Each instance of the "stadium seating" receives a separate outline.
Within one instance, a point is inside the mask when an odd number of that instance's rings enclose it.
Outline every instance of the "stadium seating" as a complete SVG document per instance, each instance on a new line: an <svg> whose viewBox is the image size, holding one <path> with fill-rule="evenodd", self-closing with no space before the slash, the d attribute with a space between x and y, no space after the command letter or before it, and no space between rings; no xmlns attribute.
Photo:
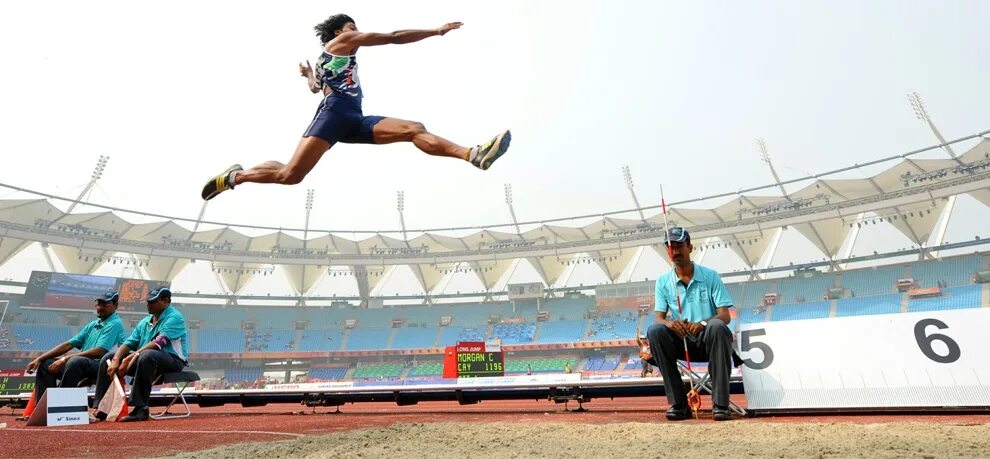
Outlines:
<svg viewBox="0 0 990 459"><path fill-rule="evenodd" d="M576 320L584 318L587 311L595 308L595 300L592 296L588 298L578 298L552 299L547 302L546 307L550 314L551 321L566 320Z"/></svg>
<svg viewBox="0 0 990 459"><path fill-rule="evenodd" d="M559 343L580 341L584 337L585 329L588 323L588 320L566 320L564 321L552 320L545 322L539 322L539 343Z"/></svg>
<svg viewBox="0 0 990 459"><path fill-rule="evenodd" d="M778 285L777 292L779 295L778 303L793 303L802 302L801 297L806 301L815 301L820 300L827 289L835 286L835 276L831 274L819 274L809 277L792 277L778 280Z"/></svg>
<svg viewBox="0 0 990 459"><path fill-rule="evenodd" d="M397 308L394 312L396 317L405 319L407 325L411 323L422 324L426 324L427 326L434 327L438 325L442 316L449 315L448 311L444 308L433 306L411 305Z"/></svg>
<svg viewBox="0 0 990 459"><path fill-rule="evenodd" d="M505 374L515 374L526 373L531 366L533 374L540 373L562 373L565 369L565 363L570 365L573 371L578 371L576 358L546 358L544 359L506 359L505 364Z"/></svg>
<svg viewBox="0 0 990 459"><path fill-rule="evenodd" d="M465 304L411 305L367 309L354 307L302 307L222 306L197 304L175 304L188 319L199 321L199 327L190 330L189 344L191 353L241 353L357 351L389 349L400 350L440 348L462 341L489 341L500 338L503 345L564 343L627 340L634 339L637 328L644 332L653 322L652 313L642 318L636 310L597 311L611 315L592 320L583 318L596 306L594 297L541 300L540 309L551 312L549 321L536 322L536 303L523 301L478 302ZM928 261L817 274L811 277L792 277L726 284L737 305L732 327L769 320L784 321L940 310L974 308L983 305L983 285L973 284L972 275L984 264L984 255L967 255ZM0 330L0 351L43 352L70 338L88 319L91 310L81 314L19 308L16 294L8 294L12 305ZM521 358L507 354L507 373L525 373L529 364L535 372L562 372L565 360L576 370L603 372L640 369L637 355L552 358ZM404 364L389 363L359 364L355 367L313 368L307 376L311 381L341 379L352 369L358 379L395 379L408 370ZM921 287L947 286L938 297L913 299L895 289L897 279L913 277ZM440 377L442 363L428 360L408 369L409 377L425 379ZM261 368L229 368L226 372L230 381L252 382L260 378ZM832 301L819 299L828 287L837 285L850 291L852 296ZM761 312L757 307L765 293L779 293L778 303ZM522 316L526 322L487 324L492 315L507 321ZM245 332L241 327L242 321L256 321L258 330ZM138 316L124 315L127 334ZM441 316L453 316L453 324L439 328ZM357 328L345 329L344 320L357 319ZM391 328L394 318L404 319L403 327ZM295 321L306 321L308 328L297 331Z"/></svg>
<svg viewBox="0 0 990 459"><path fill-rule="evenodd" d="M247 309L247 320L256 320L259 328L288 329L294 328L294 322L300 319L298 312L299 309L294 307L252 307Z"/></svg>
<svg viewBox="0 0 990 459"><path fill-rule="evenodd" d="M237 383L254 382L258 380L262 377L263 371L261 367L235 367L225 369L225 377L228 383Z"/></svg>
<svg viewBox="0 0 990 459"><path fill-rule="evenodd" d="M345 350L369 350L386 349L389 338L393 332L393 328L356 328L351 330L345 346Z"/></svg>
<svg viewBox="0 0 990 459"><path fill-rule="evenodd" d="M600 356L598 357L592 357L587 360L583 368L584 371L597 371L601 372L606 371L613 371L618 368L620 359L619 357L612 357Z"/></svg>
<svg viewBox="0 0 990 459"><path fill-rule="evenodd" d="M887 294L885 295L880 295L842 299L838 301L836 312L836 317L883 314L897 313L901 311L901 304L902 294Z"/></svg>
<svg viewBox="0 0 990 459"><path fill-rule="evenodd" d="M737 318L731 323L737 325L762 322L766 320L766 311L760 312L762 310L754 306L749 306L743 307L737 306L735 309L737 313Z"/></svg>
<svg viewBox="0 0 990 459"><path fill-rule="evenodd" d="M246 333L247 352L289 352L295 350L296 330L274 329L270 329Z"/></svg>
<svg viewBox="0 0 990 459"><path fill-rule="evenodd" d="M603 366L605 361L605 357L591 357L586 360L584 367L583 366L582 370L587 371L597 371Z"/></svg>
<svg viewBox="0 0 990 459"><path fill-rule="evenodd" d="M587 341L611 340L626 339L632 339L636 338L636 332L640 322L640 317L636 314L631 318L627 315L620 315L620 317L600 318L593 321L589 335L583 340ZM644 333L647 330L640 330Z"/></svg>
<svg viewBox="0 0 990 459"><path fill-rule="evenodd" d="M62 325L34 324L11 323L11 330L14 338L20 351L46 351L56 346L69 340L74 334L70 327Z"/></svg>
<svg viewBox="0 0 990 459"><path fill-rule="evenodd" d="M197 337L197 345L193 352L210 353L236 353L245 351L245 335L244 331L240 329L218 328L212 328L208 330L199 330Z"/></svg>
<svg viewBox="0 0 990 459"><path fill-rule="evenodd" d="M377 378L393 379L398 378L401 374L404 366L400 364L388 363L383 363L379 364L359 364L352 377L355 379L379 379Z"/></svg>
<svg viewBox="0 0 990 459"><path fill-rule="evenodd" d="M865 296L892 293L896 292L896 281L905 277L905 271L903 266L897 266L889 267L869 268L844 272L841 277L841 283L842 287L850 290L854 296Z"/></svg>
<svg viewBox="0 0 990 459"><path fill-rule="evenodd" d="M19 312L18 322L24 323L47 324L55 324L59 323L59 317L58 312L52 311L42 310L20 309Z"/></svg>
<svg viewBox="0 0 990 459"><path fill-rule="evenodd" d="M922 287L935 287L941 282L948 286L957 286L971 283L974 273L980 269L981 256L976 255L965 256L915 263L911 265L911 277Z"/></svg>
<svg viewBox="0 0 990 459"><path fill-rule="evenodd" d="M203 323L205 327L214 328L239 328L242 321L247 320L247 311L242 307L235 306L225 307L221 307L209 305L198 306L186 305L189 311L197 310L199 318ZM186 317L189 319L194 317Z"/></svg>
<svg viewBox="0 0 990 459"><path fill-rule="evenodd" d="M358 327L365 328L391 327L393 319L399 315L395 309L389 308L354 308L349 318L358 320Z"/></svg>
<svg viewBox="0 0 990 459"><path fill-rule="evenodd" d="M443 366L442 362L421 362L413 368L413 369L408 375L414 377L438 377L442 375Z"/></svg>
<svg viewBox="0 0 990 459"><path fill-rule="evenodd" d="M320 381L327 381L343 379L349 368L347 367L316 367L310 369L307 375L307 382Z"/></svg>
<svg viewBox="0 0 990 459"><path fill-rule="evenodd" d="M484 341L485 327L467 327L449 326L447 327L442 327L441 335L437 345L440 347L450 346L462 341Z"/></svg>
<svg viewBox="0 0 990 459"><path fill-rule="evenodd" d="M408 327L404 327L396 330L391 349L416 349L433 348L437 339L438 329L435 327L414 328Z"/></svg>
<svg viewBox="0 0 990 459"><path fill-rule="evenodd" d="M331 351L335 351L339 350L343 339L343 335L340 331L335 329L331 330L307 329L302 332L302 336L296 350L302 352Z"/></svg>
<svg viewBox="0 0 990 459"><path fill-rule="evenodd" d="M10 328L6 325L0 327L0 351L15 350L15 344L13 338L13 333Z"/></svg>
<svg viewBox="0 0 990 459"><path fill-rule="evenodd" d="M736 306L751 307L756 306L762 303L763 298L766 293L775 293L771 287L771 281L755 281L743 283L741 297L732 297L737 302Z"/></svg>
<svg viewBox="0 0 990 459"><path fill-rule="evenodd" d="M908 312L930 311L960 309L979 308L981 305L981 292L982 286L978 285L969 285L965 286L953 287L943 289L941 297L910 300L908 304Z"/></svg>
<svg viewBox="0 0 990 459"><path fill-rule="evenodd" d="M536 324L527 322L522 323L501 323L494 326L491 336L492 339L501 339L503 344L507 345L528 343L532 342L536 329Z"/></svg>
<svg viewBox="0 0 990 459"><path fill-rule="evenodd" d="M473 304L459 304L450 306L450 314L453 318L453 325L465 327L480 326L482 327L487 325L489 315L494 314L500 314L503 303L475 303Z"/></svg>
<svg viewBox="0 0 990 459"><path fill-rule="evenodd" d="M800 320L825 318L829 316L831 304L831 301L814 301L814 302L787 304L780 304L773 306L772 313L772 321L777 321Z"/></svg>

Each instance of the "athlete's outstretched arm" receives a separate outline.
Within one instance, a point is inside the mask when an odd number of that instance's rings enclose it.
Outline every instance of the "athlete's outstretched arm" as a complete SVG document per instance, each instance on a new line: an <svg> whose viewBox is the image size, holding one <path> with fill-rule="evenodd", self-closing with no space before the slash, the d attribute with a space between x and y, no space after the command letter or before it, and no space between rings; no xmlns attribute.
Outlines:
<svg viewBox="0 0 990 459"><path fill-rule="evenodd" d="M321 85L319 81L316 77L309 61L307 60L305 64L300 63L299 68L300 74L307 79L307 86L313 94L320 92L321 88Z"/></svg>
<svg viewBox="0 0 990 459"><path fill-rule="evenodd" d="M450 22L437 29L411 30L401 30L389 33L367 33L355 31L341 33L327 44L326 49L333 54L346 54L361 46L376 46L390 44L404 44L416 42L434 36L441 36L452 30L461 28L462 22Z"/></svg>

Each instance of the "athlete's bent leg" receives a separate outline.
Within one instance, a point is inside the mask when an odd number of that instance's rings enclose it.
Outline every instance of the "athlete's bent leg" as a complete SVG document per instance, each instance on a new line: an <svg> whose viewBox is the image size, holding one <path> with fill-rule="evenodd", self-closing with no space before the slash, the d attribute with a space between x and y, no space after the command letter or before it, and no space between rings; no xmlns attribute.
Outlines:
<svg viewBox="0 0 990 459"><path fill-rule="evenodd" d="M284 164L276 161L269 161L249 169L237 172L234 176L234 185L245 183L275 183L287 185L299 184L307 174L312 170L322 157L325 152L331 147L330 143L323 139L311 136L302 138L299 143L295 152L288 164Z"/></svg>
<svg viewBox="0 0 990 459"><path fill-rule="evenodd" d="M463 147L429 132L422 123L392 118L384 118L377 122L372 129L373 141L377 144L384 144L396 142L411 142L422 151L431 155L458 158L468 161L473 165L481 169L486 170L500 157L507 151L511 138L511 134L507 129L484 144L469 148Z"/></svg>
<svg viewBox="0 0 990 459"><path fill-rule="evenodd" d="M467 161L470 149L459 145L429 132L422 123L394 118L384 118L375 124L372 129L373 141L377 144L386 144L398 142L411 142L420 150L431 155L458 158Z"/></svg>
<svg viewBox="0 0 990 459"><path fill-rule="evenodd" d="M266 162L247 170L243 170L240 165L232 166L219 175L212 178L203 188L202 195L203 200L209 200L241 183L276 183L288 185L300 183L305 176L312 170L324 154L332 145L326 140L313 136L309 136L301 139L291 160L286 164L275 161Z"/></svg>

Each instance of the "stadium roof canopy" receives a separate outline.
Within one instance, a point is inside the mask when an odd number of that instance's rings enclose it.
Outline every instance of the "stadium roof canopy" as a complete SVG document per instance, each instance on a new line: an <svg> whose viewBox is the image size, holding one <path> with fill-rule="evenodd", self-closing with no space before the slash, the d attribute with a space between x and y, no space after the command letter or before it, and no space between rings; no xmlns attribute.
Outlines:
<svg viewBox="0 0 990 459"><path fill-rule="evenodd" d="M182 218L76 202L99 212L65 213L53 203L73 203L69 199L4 185L39 197L32 199L0 199L0 265L34 242L46 243L69 272L92 273L119 253L133 254L153 280L172 280L192 260L209 260L229 291L237 294L253 276L272 265L282 265L296 294L303 295L334 266L345 266L356 279L363 298L392 266L409 265L424 291L430 293L444 276L452 272L473 272L488 291L515 260L528 260L547 285L554 285L569 263L596 264L612 282L646 249L661 252L663 219L658 206L543 221L524 222L483 227L368 231L270 228ZM828 259L836 259L847 238L855 238L860 226L871 223L891 225L919 247L925 246L933 234L945 228L935 228L952 197L965 193L990 206L990 140L987 131L950 142L978 139L975 145L959 157L942 159L916 159L917 155L943 146L935 146L838 170L736 192L698 198L670 204L669 223L690 228L696 248L729 248L751 269L769 251L775 250L777 232L786 226L797 230ZM891 166L874 176L856 179L829 178L841 173L884 163ZM784 184L804 186L786 195L766 195ZM717 207L704 207L705 201L728 200Z"/></svg>

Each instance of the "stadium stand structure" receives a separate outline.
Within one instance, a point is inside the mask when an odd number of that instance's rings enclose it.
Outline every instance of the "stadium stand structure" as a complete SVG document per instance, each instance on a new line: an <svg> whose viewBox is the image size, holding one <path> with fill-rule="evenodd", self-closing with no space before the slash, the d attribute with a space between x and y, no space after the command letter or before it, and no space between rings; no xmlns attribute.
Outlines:
<svg viewBox="0 0 990 459"><path fill-rule="evenodd" d="M507 374L561 372L566 363L575 371L598 372L639 372L639 357L631 352L637 329L644 332L654 321L652 311L637 308L596 309L595 297L548 299L538 309L549 314L547 320L538 320L536 303L489 302L428 305L404 305L381 308L321 307L216 306L193 303L176 304L188 319L198 321L198 327L189 330L193 364L222 372L229 383L251 383L263 377L263 366L241 366L224 356L197 362L197 355L232 355L250 359L253 354L304 353L304 360L282 373L302 372L300 377L312 381L329 381L342 379L389 380L400 378L430 379L441 377L440 349L462 341L500 342L503 346L545 346L588 344L613 341L626 348L542 350L533 354L518 350L506 357ZM807 271L780 278L726 284L736 303L733 329L743 324L938 310L988 307L988 284L974 284L975 272L988 267L984 255L977 254L829 273ZM21 307L19 295L6 293L0 299L9 302L6 319L0 327L0 359L5 351L40 353L68 339L91 317L88 312L55 311ZM908 291L898 291L897 281L912 278L919 289L936 287L934 296L913 299ZM334 361L319 361L324 353L349 352L387 352L368 356L359 354ZM829 288L842 290L841 298L821 299ZM133 324L141 314L129 313L124 324ZM764 296L776 294L776 303L764 304ZM443 317L451 317L450 326L440 326ZM414 354L427 349L434 354ZM351 329L346 322L355 321Z"/></svg>

